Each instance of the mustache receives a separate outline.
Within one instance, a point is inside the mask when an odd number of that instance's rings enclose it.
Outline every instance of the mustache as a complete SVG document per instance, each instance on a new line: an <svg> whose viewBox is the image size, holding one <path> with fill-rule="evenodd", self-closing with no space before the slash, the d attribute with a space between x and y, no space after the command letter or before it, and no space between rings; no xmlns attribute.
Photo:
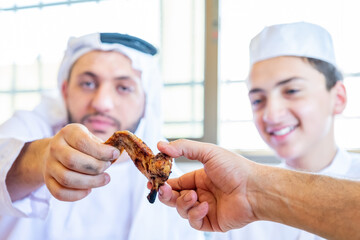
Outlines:
<svg viewBox="0 0 360 240"><path fill-rule="evenodd" d="M93 117L99 116L109 119L113 122L116 127L116 129L120 129L121 125L121 124L118 120L113 117L106 114L97 112L97 113L88 114L81 118L80 123L83 124L90 118Z"/></svg>
<svg viewBox="0 0 360 240"><path fill-rule="evenodd" d="M83 117L82 117L80 121L74 121L74 120L69 110L67 110L67 113L68 123L80 123L84 125L86 124L84 124L89 118L99 116L104 117L109 119L113 122L116 127L116 129L121 130L121 122L113 117L103 113L98 112L90 114L88 114ZM136 131L141 121L142 117L141 117L134 122L131 126L127 128L127 130L133 133Z"/></svg>

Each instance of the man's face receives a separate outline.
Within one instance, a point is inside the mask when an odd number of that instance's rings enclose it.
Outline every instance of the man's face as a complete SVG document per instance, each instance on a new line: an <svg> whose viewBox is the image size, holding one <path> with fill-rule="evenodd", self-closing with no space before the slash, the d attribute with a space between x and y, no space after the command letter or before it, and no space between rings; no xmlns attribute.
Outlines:
<svg viewBox="0 0 360 240"><path fill-rule="evenodd" d="M140 81L141 75L139 71L133 69L130 60L125 56L117 52L91 51L78 59L73 66L71 72L69 81L63 82L62 92L65 100L69 115L70 122L80 123L84 125L94 134L105 141L108 138L116 131L123 130L135 131L144 113L145 101L145 94Z"/></svg>
<svg viewBox="0 0 360 240"><path fill-rule="evenodd" d="M325 147L323 151L326 151L326 147L333 142L333 119L335 102L336 96L335 87L329 91L326 90L325 77L310 65L306 60L296 57L278 57L266 60L254 64L249 76L249 97L251 102L255 124L261 136L266 143L277 152L279 156L287 160L299 159L314 150Z"/></svg>

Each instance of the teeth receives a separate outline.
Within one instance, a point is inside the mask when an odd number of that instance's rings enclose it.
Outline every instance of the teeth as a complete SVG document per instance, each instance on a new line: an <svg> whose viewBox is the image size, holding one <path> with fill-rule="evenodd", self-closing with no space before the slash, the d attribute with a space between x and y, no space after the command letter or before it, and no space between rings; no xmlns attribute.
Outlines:
<svg viewBox="0 0 360 240"><path fill-rule="evenodd" d="M293 130L295 127L288 127L284 128L278 131L274 131L273 134L277 136L285 135L286 134Z"/></svg>

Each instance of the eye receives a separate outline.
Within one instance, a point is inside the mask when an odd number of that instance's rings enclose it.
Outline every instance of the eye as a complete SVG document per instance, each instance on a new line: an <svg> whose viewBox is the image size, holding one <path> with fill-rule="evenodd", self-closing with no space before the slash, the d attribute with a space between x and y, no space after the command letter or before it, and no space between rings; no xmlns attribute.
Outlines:
<svg viewBox="0 0 360 240"><path fill-rule="evenodd" d="M134 87L132 86L127 86L121 85L117 87L117 91L120 93L130 93L134 91Z"/></svg>
<svg viewBox="0 0 360 240"><path fill-rule="evenodd" d="M260 96L256 97L252 96L253 97L250 97L251 106L253 110L257 110L261 108L265 103L266 98L264 96Z"/></svg>
<svg viewBox="0 0 360 240"><path fill-rule="evenodd" d="M81 80L80 85L83 89L95 89L96 87L96 83L93 81L82 81Z"/></svg>
<svg viewBox="0 0 360 240"><path fill-rule="evenodd" d="M295 89L288 89L284 92L287 94L291 95L299 92L301 90Z"/></svg>
<svg viewBox="0 0 360 240"><path fill-rule="evenodd" d="M261 99L256 99L254 100L250 103L254 106L256 106L260 104L261 103Z"/></svg>

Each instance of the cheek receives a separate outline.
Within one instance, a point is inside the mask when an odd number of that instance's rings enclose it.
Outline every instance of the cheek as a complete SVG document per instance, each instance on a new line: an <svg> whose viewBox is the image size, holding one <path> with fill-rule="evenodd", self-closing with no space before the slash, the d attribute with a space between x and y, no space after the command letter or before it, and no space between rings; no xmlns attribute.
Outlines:
<svg viewBox="0 0 360 240"><path fill-rule="evenodd" d="M66 101L67 108L72 116L73 118L73 120L79 121L80 118L86 113L86 109L88 105L89 99L86 95L85 95L70 93L67 98Z"/></svg>
<svg viewBox="0 0 360 240"><path fill-rule="evenodd" d="M255 111L257 112L253 112L253 121L256 127L260 134L261 133L264 131L264 123L262 119L263 119L263 113L260 111Z"/></svg>
<svg viewBox="0 0 360 240"><path fill-rule="evenodd" d="M118 115L124 118L132 119L136 119L142 116L144 110L145 104L144 105L145 102L144 97L140 96L134 97L136 96L133 97L119 100L117 105L116 107Z"/></svg>
<svg viewBox="0 0 360 240"><path fill-rule="evenodd" d="M329 113L327 108L326 107L327 104L320 101L311 101L313 102L308 102L299 104L295 107L296 111L293 111L295 117L299 119L301 123L302 126L308 129L312 129L315 131L322 128L326 123L329 116Z"/></svg>

